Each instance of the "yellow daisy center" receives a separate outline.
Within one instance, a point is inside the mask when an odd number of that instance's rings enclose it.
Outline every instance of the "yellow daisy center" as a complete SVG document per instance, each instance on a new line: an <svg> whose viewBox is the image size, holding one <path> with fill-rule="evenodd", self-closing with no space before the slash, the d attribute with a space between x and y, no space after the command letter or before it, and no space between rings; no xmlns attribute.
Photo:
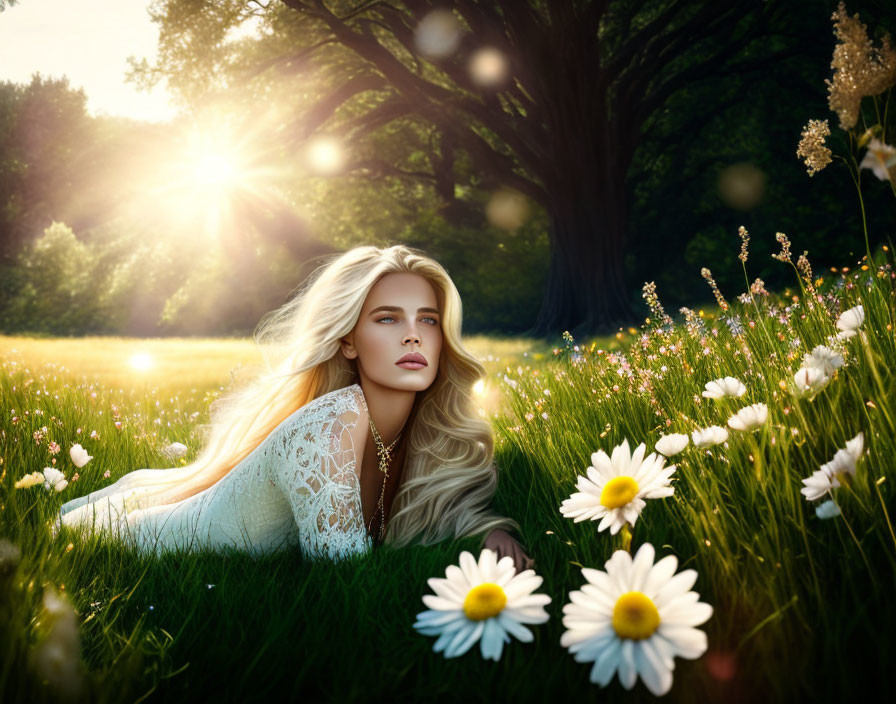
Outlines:
<svg viewBox="0 0 896 704"><path fill-rule="evenodd" d="M614 630L619 637L640 640L650 637L660 625L660 619L658 611L652 600L641 592L632 591L622 594L617 600L613 610L612 623Z"/></svg>
<svg viewBox="0 0 896 704"><path fill-rule="evenodd" d="M463 603L463 609L468 619L475 621L480 621L495 616L503 610L507 601L506 595L501 586L493 583L482 583L469 591Z"/></svg>
<svg viewBox="0 0 896 704"><path fill-rule="evenodd" d="M601 493L600 500L601 504L607 508L612 509L618 508L626 505L636 496L639 490L639 486L633 478L626 476L619 476L611 479L606 483Z"/></svg>

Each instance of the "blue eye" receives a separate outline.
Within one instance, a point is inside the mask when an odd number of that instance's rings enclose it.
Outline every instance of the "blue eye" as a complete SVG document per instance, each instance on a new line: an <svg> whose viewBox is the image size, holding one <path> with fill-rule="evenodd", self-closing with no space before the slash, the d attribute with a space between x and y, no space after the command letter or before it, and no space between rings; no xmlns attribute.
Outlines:
<svg viewBox="0 0 896 704"><path fill-rule="evenodd" d="M438 326L438 320L432 317L427 316L422 319L427 320L433 321L429 325ZM377 320L377 322L382 322L386 320L395 320L394 316L385 316Z"/></svg>

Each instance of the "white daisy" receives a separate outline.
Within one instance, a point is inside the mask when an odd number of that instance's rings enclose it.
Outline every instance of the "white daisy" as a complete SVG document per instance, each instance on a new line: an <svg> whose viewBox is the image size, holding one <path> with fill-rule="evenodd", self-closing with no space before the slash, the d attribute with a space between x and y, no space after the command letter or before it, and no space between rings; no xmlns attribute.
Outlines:
<svg viewBox="0 0 896 704"><path fill-rule="evenodd" d="M839 506L832 500L828 500L815 507L816 516L821 519L829 519L841 514Z"/></svg>
<svg viewBox="0 0 896 704"><path fill-rule="evenodd" d="M723 443L728 439L728 430L719 426L711 426L704 429L699 429L692 432L691 437L694 444L698 449L703 449Z"/></svg>
<svg viewBox="0 0 896 704"><path fill-rule="evenodd" d="M81 468L87 464L93 457L89 455L87 451L79 444L75 444L70 449L70 456L76 467Z"/></svg>
<svg viewBox="0 0 896 704"><path fill-rule="evenodd" d="M810 477L802 480L802 482L805 486L801 489L801 493L805 496L808 501L813 501L822 497L840 485L837 479L826 473L822 468L814 472Z"/></svg>
<svg viewBox="0 0 896 704"><path fill-rule="evenodd" d="M674 455L679 453L689 444L689 437L685 434L669 434L661 437L657 442L655 446L655 450L663 455L668 456Z"/></svg>
<svg viewBox="0 0 896 704"><path fill-rule="evenodd" d="M744 384L734 377L726 376L726 377L705 383L705 389L702 393L703 397L717 399L729 396L742 396L746 391Z"/></svg>
<svg viewBox="0 0 896 704"><path fill-rule="evenodd" d="M610 526L610 532L615 535L627 521L632 527L646 503L643 499L667 497L673 494L674 490L669 481L676 468L675 464L664 468L665 457L652 453L645 458L646 447L643 442L631 453L627 439L621 444L614 448L610 458L602 449L591 455L592 465L587 468L587 476L578 475L577 487L579 491L562 502L560 513L579 522L589 518L593 520L602 519L598 527L599 532Z"/></svg>
<svg viewBox="0 0 896 704"><path fill-rule="evenodd" d="M837 328L841 331L837 336L838 339L844 339L854 336L862 325L865 317L863 305L858 305L842 313L839 317L836 323Z"/></svg>
<svg viewBox="0 0 896 704"><path fill-rule="evenodd" d="M766 405L761 403L756 403L741 409L728 420L728 426L733 429L748 432L759 428L766 423L768 415L768 409Z"/></svg>
<svg viewBox="0 0 896 704"><path fill-rule="evenodd" d="M699 594L690 590L698 575L692 568L674 575L678 563L675 555L668 555L654 564L655 551L651 544L644 543L633 558L625 550L617 550L605 564L605 571L582 567L582 575L588 582L581 589L570 593L570 602L563 606L563 625L568 629L561 635L560 646L568 647L577 662L593 661L589 681L606 687L617 671L622 685L631 690L638 676L656 697L667 693L671 687L675 656L691 659L699 658L707 649L706 633L694 627L707 621L714 611L710 605L699 601Z"/></svg>
<svg viewBox="0 0 896 704"><path fill-rule="evenodd" d="M813 366L799 368L793 378L797 395L813 395L819 391L830 381L830 377L821 369Z"/></svg>
<svg viewBox="0 0 896 704"><path fill-rule="evenodd" d="M837 369L841 367L844 363L843 357L836 353L826 346L818 345L812 351L804 356L803 367L815 367L819 369L827 376L832 376Z"/></svg>
<svg viewBox="0 0 896 704"><path fill-rule="evenodd" d="M531 642L535 636L521 623L542 624L550 618L544 608L552 599L546 594L531 594L544 580L531 569L517 574L512 557L506 556L499 561L494 551L486 548L481 551L478 562L468 550L460 553L459 564L446 567L446 578L431 578L426 581L437 595L425 595L421 598L429 610L419 613L414 626L422 635L439 635L433 649L436 653L443 651L446 658L456 657L465 653L479 639L482 658L497 660L501 657L504 642L509 642L509 633L524 642Z"/></svg>

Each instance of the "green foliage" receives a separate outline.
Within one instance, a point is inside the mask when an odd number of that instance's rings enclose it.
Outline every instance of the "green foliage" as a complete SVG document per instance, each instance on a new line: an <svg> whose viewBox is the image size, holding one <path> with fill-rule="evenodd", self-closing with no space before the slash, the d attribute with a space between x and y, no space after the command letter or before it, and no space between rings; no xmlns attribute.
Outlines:
<svg viewBox="0 0 896 704"><path fill-rule="evenodd" d="M546 216L540 211L517 231L506 231L490 226L452 226L439 216L423 217L400 237L399 241L424 250L446 268L459 291L464 304L464 330L480 333L518 333L528 329L538 312L546 279L549 248L546 233Z"/></svg>
<svg viewBox="0 0 896 704"><path fill-rule="evenodd" d="M69 213L63 205L69 198L75 182L79 161L77 157L87 141L90 122L86 113L86 96L82 90L71 89L67 78L44 78L37 72L26 86L7 82L0 83L0 261L9 261L21 247L54 220L67 220Z"/></svg>
<svg viewBox="0 0 896 704"><path fill-rule="evenodd" d="M104 309L106 281L95 276L96 265L88 247L78 240L70 228L62 223L53 223L42 235L28 246L20 257L17 268L11 268L15 289L10 292L9 302L3 312L2 327L6 329L20 329L59 335L70 335L103 328L109 322Z"/></svg>

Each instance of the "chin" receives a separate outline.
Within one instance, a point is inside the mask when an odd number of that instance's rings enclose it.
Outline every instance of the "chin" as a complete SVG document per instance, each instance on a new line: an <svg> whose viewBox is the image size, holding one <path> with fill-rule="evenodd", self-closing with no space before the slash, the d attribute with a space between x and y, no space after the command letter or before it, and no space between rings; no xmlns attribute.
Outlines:
<svg viewBox="0 0 896 704"><path fill-rule="evenodd" d="M396 382L395 387L398 388L419 391L423 391L431 387L435 381L435 377L430 377L427 375L419 374L419 370L412 376L406 377Z"/></svg>

